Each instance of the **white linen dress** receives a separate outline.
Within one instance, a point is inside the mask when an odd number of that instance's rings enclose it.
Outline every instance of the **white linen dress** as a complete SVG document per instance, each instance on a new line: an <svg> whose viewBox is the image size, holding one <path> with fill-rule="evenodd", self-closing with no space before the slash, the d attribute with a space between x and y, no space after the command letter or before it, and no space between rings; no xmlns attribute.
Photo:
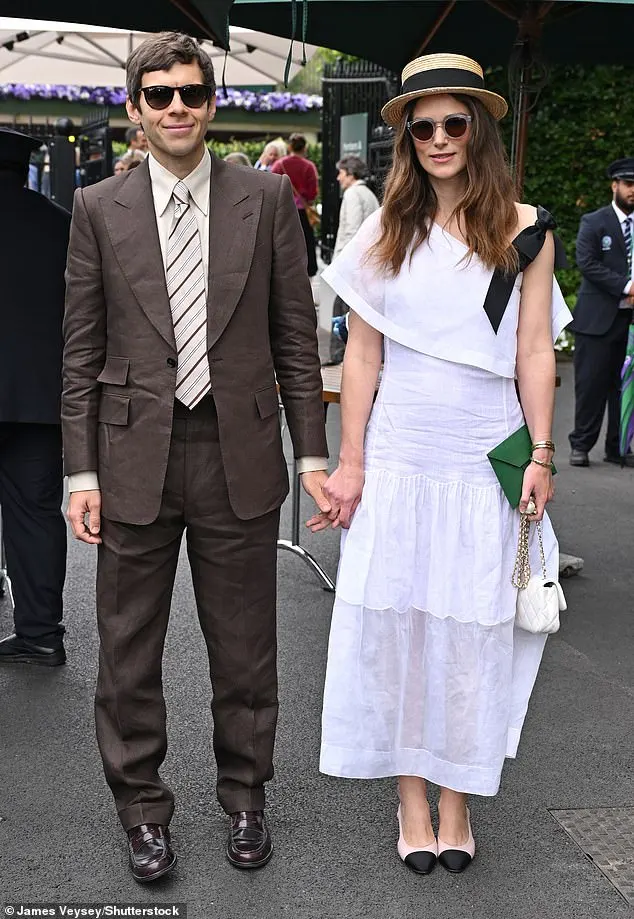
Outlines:
<svg viewBox="0 0 634 919"><path fill-rule="evenodd" d="M367 219L358 234L323 275L327 282L358 315L384 335L385 357L381 383L366 431L364 490L349 531L342 533L341 554L329 644L322 727L321 771L335 776L365 778L413 774L461 792L491 796L497 792L505 756L514 757L546 639L514 628L516 590L510 582L517 548L519 513L507 503L486 454L524 423L514 384L521 274L517 280L496 335L482 306L493 274L476 257L466 260L467 247L434 224L427 240L393 280L378 274L366 260L368 249L378 235L380 210ZM549 519L544 516L543 537L548 573L558 576L558 546ZM554 280L552 318L553 339L572 318ZM540 570L536 539L531 541L532 570Z"/></svg>

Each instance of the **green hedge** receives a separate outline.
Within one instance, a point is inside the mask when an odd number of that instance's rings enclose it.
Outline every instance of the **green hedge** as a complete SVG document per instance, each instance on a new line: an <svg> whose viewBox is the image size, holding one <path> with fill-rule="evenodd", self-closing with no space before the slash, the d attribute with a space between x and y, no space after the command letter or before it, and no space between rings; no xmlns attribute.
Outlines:
<svg viewBox="0 0 634 919"><path fill-rule="evenodd" d="M268 140L278 139L275 137L269 137L259 141L234 139L229 142L218 142L212 139L209 145L215 154L222 158L228 153L237 151L245 153L253 165L256 162ZM322 157L322 148L320 144L308 144L308 156L315 164L321 177Z"/></svg>
<svg viewBox="0 0 634 919"><path fill-rule="evenodd" d="M530 119L524 190L524 200L532 204L541 204L554 214L571 266L575 265L575 241L581 215L611 202L610 181L605 170L611 161L621 157L634 155L634 67L555 67ZM580 280L578 269L572 268L558 272L558 278L569 305L573 305ZM505 73L497 70L486 79L488 86L508 95ZM506 141L510 141L512 118L511 113L501 124Z"/></svg>
<svg viewBox="0 0 634 919"><path fill-rule="evenodd" d="M228 142L218 142L212 139L209 146L218 157L222 158L231 152L242 152L248 157L251 163L255 164L267 142L278 138L271 136L258 141L234 139ZM322 167L322 148L320 144L308 144L308 156L315 164L320 175ZM115 141L112 145L115 158L124 154L127 148L127 144Z"/></svg>

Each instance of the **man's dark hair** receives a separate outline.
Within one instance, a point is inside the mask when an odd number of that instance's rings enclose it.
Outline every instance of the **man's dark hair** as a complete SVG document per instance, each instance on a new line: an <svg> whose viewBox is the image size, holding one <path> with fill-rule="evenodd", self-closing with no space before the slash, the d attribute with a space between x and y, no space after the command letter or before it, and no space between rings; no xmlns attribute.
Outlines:
<svg viewBox="0 0 634 919"><path fill-rule="evenodd" d="M305 149L307 145L306 139L303 134L298 133L294 133L289 136L288 145L293 152L297 153L301 152Z"/></svg>
<svg viewBox="0 0 634 919"><path fill-rule="evenodd" d="M352 175L357 180L365 179L368 174L368 169L364 160L357 156L352 154L343 157L337 162L336 166L337 170L344 170L348 175Z"/></svg>
<svg viewBox="0 0 634 919"><path fill-rule="evenodd" d="M125 139L128 146L134 141L136 141L138 132L143 129L135 125L127 129L125 133Z"/></svg>
<svg viewBox="0 0 634 919"><path fill-rule="evenodd" d="M143 75L148 72L168 70L177 63L188 64L195 62L200 66L203 76L203 82L212 87L212 95L216 90L213 64L211 59L194 38L179 32L161 32L143 42L130 55L126 63L126 87L128 96L134 105L138 105Z"/></svg>

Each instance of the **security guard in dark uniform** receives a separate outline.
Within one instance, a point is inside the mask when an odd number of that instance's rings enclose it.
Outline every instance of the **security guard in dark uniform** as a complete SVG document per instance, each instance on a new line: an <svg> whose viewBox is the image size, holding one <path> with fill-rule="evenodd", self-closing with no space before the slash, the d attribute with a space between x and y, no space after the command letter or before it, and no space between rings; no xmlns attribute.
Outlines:
<svg viewBox="0 0 634 919"><path fill-rule="evenodd" d="M620 375L625 356L629 326L632 321L634 298L634 285L632 281L632 250L634 239L634 158L628 157L615 161L608 167L608 175L612 180L613 201L608 205L582 217L577 237L576 260L583 279L580 287L571 330L575 333L575 426L569 437L571 447L570 462L572 466L589 466L589 452L598 440L607 404L608 416L604 461L634 467L634 457L631 453L622 459L619 454L620 391Z"/></svg>
<svg viewBox="0 0 634 919"><path fill-rule="evenodd" d="M0 412L0 500L7 569L13 588L15 633L0 641L0 664L25 663L53 666L65 663L62 617L62 599L66 562L66 528L61 509L63 494L62 451L60 415L64 275L71 215L45 197L25 187L30 156L41 145L38 140L18 132L0 129Z"/></svg>

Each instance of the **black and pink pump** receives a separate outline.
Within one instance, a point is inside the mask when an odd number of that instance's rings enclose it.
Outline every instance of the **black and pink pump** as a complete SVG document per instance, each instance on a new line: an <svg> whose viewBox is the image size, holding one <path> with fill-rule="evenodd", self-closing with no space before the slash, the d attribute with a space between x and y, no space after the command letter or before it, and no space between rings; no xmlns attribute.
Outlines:
<svg viewBox="0 0 634 919"><path fill-rule="evenodd" d="M449 845L438 838L438 861L446 870L452 873L461 873L467 868L475 856L475 841L472 833L469 808L467 808L468 838L466 844L462 845Z"/></svg>
<svg viewBox="0 0 634 919"><path fill-rule="evenodd" d="M399 804L397 813L399 828L399 837L397 847L399 856L406 866L415 873L423 875L430 874L436 864L438 852L438 845L436 839L431 844L421 847L412 847L405 841L403 833L401 814L401 808Z"/></svg>

